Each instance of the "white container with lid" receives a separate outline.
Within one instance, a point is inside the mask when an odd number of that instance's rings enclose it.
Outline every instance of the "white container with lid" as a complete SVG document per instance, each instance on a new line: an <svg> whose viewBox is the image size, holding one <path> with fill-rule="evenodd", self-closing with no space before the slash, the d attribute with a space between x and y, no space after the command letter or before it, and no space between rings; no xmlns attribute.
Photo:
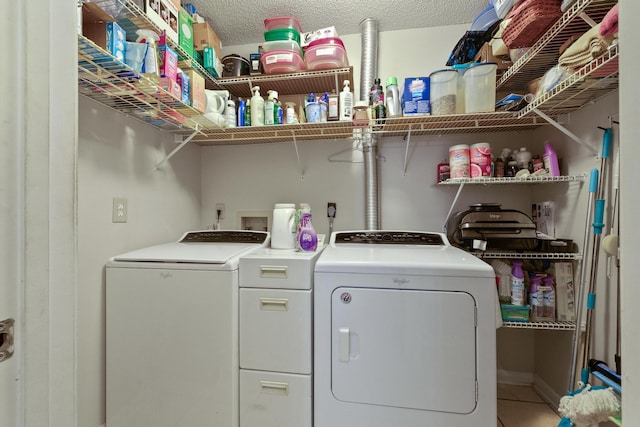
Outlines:
<svg viewBox="0 0 640 427"><path fill-rule="evenodd" d="M482 143L477 143L470 146L470 174L472 178L490 177L492 172L491 161L491 148L489 143L481 142Z"/></svg>
<svg viewBox="0 0 640 427"><path fill-rule="evenodd" d="M276 249L295 249L295 221L296 211L295 204L289 203L279 203L274 206L272 219L271 236L271 248Z"/></svg>
<svg viewBox="0 0 640 427"><path fill-rule="evenodd" d="M479 63L468 68L463 74L465 98L465 113L486 112L491 112L495 111L496 95L496 77L497 65L494 63Z"/></svg>
<svg viewBox="0 0 640 427"><path fill-rule="evenodd" d="M430 73L430 93L431 115L439 115L456 114L457 85L458 71L453 69L445 69Z"/></svg>

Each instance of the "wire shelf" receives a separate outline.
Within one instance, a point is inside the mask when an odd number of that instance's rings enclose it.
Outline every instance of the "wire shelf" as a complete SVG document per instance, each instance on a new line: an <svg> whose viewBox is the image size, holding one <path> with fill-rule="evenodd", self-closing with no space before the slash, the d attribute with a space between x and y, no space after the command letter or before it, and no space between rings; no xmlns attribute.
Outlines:
<svg viewBox="0 0 640 427"><path fill-rule="evenodd" d="M473 255L482 259L533 259L556 260L581 260L583 255L579 253L559 252L495 252L489 251L487 252L473 252Z"/></svg>
<svg viewBox="0 0 640 427"><path fill-rule="evenodd" d="M522 178L512 177L488 177L466 178L451 178L438 183L440 185L452 185L469 184L478 185L501 184L539 184L565 182L583 182L587 179L585 175L579 175L575 176L530 176Z"/></svg>
<svg viewBox="0 0 640 427"><path fill-rule="evenodd" d="M560 321L538 322L523 322L507 321L503 321L503 327L507 328L526 329L551 330L557 330L572 331L576 329L576 325L575 322Z"/></svg>
<svg viewBox="0 0 640 427"><path fill-rule="evenodd" d="M616 4L618 0L578 0L567 10L524 55L505 72L497 82L498 90L521 92L526 91L527 83L541 76L558 62L559 55L559 48L572 36L580 36L592 27L580 16L585 15L597 22L601 20L611 8Z"/></svg>

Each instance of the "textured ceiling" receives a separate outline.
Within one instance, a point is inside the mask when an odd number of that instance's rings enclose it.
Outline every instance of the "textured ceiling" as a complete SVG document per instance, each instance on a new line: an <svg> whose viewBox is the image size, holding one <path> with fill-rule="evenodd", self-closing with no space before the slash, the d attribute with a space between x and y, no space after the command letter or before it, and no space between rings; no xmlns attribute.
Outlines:
<svg viewBox="0 0 640 427"><path fill-rule="evenodd" d="M191 0L200 15L209 21L225 46L239 45L260 42L263 38L264 27L263 22L264 18L279 16L293 16L299 20L303 31L310 31L334 25L339 35L344 35L360 33L360 23L368 17L377 20L379 31L386 31L457 24L470 23L477 14L487 6L489 0L312 0L308 3L303 0Z"/></svg>

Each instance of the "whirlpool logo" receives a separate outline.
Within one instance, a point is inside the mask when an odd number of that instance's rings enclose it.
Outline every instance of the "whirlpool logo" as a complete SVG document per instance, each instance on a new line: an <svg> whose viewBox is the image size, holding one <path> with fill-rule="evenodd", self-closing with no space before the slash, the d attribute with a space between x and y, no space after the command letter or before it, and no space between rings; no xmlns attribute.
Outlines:
<svg viewBox="0 0 640 427"><path fill-rule="evenodd" d="M393 283L397 285L404 285L409 283L411 281L407 278L401 277L399 278L395 278L393 279Z"/></svg>

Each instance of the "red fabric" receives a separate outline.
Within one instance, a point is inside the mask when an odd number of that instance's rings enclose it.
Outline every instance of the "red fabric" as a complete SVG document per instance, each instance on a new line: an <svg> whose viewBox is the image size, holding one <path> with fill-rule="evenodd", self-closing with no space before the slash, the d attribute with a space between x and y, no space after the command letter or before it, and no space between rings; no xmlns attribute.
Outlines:
<svg viewBox="0 0 640 427"><path fill-rule="evenodd" d="M618 3L612 7L602 20L600 27L599 34L603 36L611 35L618 32Z"/></svg>

